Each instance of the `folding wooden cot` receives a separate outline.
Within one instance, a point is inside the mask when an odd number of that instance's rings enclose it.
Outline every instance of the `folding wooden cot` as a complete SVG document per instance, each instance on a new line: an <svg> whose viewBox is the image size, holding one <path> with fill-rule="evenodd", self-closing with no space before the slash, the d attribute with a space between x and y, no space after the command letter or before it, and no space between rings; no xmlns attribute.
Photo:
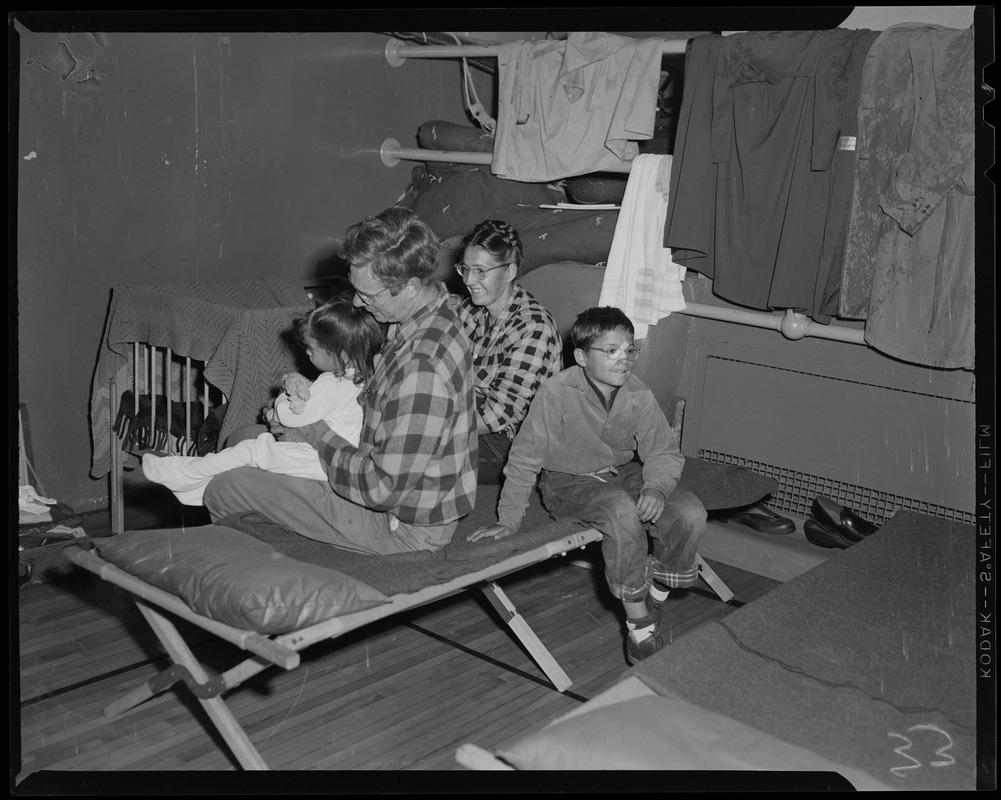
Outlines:
<svg viewBox="0 0 1001 800"><path fill-rule="evenodd" d="M108 717L125 712L181 680L193 692L244 769L267 769L265 762L224 701L223 695L273 665L290 671L299 665L299 653L319 641L334 639L369 624L475 587L481 590L558 691L566 691L573 683L496 582L502 577L600 540L601 533L572 518L553 521L534 498L519 535L498 541L467 542L466 534L495 520L497 487L480 487L476 510L462 521L450 544L441 551L372 556L349 552L301 536L254 512L230 516L211 525L172 529L130 531L66 550L71 562L128 591L173 662L168 669L103 709ZM773 488L774 481L735 467L716 465L690 459L680 482L703 496L710 506L724 498L735 505L758 501ZM250 656L230 669L210 677L174 624L175 616L246 651ZM700 557L700 575L722 600L733 602L733 594Z"/></svg>

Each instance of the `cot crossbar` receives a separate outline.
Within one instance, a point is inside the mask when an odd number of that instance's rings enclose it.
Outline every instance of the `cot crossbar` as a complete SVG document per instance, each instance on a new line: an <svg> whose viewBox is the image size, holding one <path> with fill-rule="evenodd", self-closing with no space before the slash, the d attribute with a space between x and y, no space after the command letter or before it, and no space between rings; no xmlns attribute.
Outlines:
<svg viewBox="0 0 1001 800"><path fill-rule="evenodd" d="M478 586L558 691L564 692L572 682L495 580L603 538L595 529L584 529L487 567L414 592L392 595L386 604L321 622L287 634L270 637L217 622L190 609L179 597L152 585L80 547L67 547L67 557L75 564L128 591L174 665L103 708L106 716L113 717L136 707L179 680L189 686L242 767L251 771L269 768L221 696L274 664L288 670L299 666L299 652L317 642L338 637L377 620L434 602ZM167 614L176 616L253 654L225 672L210 678Z"/></svg>

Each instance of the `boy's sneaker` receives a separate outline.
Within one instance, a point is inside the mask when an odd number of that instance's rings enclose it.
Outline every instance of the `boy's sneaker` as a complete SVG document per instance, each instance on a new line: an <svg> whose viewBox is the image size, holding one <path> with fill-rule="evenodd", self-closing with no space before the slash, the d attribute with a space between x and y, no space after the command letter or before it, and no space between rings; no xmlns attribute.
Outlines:
<svg viewBox="0 0 1001 800"><path fill-rule="evenodd" d="M666 643L658 634L654 633L640 642L636 642L627 633L626 640L626 652L628 664L632 665L652 655L664 647Z"/></svg>
<svg viewBox="0 0 1001 800"><path fill-rule="evenodd" d="M657 635L656 628L659 623L660 615L658 611L641 618L627 620L626 650L627 660L630 666L663 648L666 643ZM634 630L652 628L652 632L640 642L635 641L631 634Z"/></svg>
<svg viewBox="0 0 1001 800"><path fill-rule="evenodd" d="M672 599L678 599L685 594L685 590L681 589L671 588L661 585L653 584L650 591L647 596L647 607L651 614L659 616L667 603ZM660 600L655 596L655 592L661 592L666 594Z"/></svg>

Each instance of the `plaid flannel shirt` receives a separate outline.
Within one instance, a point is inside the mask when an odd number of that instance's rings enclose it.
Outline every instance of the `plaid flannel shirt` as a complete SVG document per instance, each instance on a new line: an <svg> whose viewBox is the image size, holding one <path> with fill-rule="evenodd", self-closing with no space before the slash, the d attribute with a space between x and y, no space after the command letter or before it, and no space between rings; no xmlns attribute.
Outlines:
<svg viewBox="0 0 1001 800"><path fill-rule="evenodd" d="M513 439L528 410L538 388L546 379L562 370L562 341L553 317L527 290L516 284L511 300L496 322L491 325L487 309L473 305L467 298L463 299L460 315L464 327L473 345L473 360L476 388L476 407L490 432L504 434Z"/></svg>
<svg viewBox="0 0 1001 800"><path fill-rule="evenodd" d="M325 436L317 451L327 468L330 485L339 496L373 510L387 512L412 525L440 525L452 522L471 511L475 502L477 449L475 402L470 344L457 314L458 301L440 286L437 300L412 318L393 326L364 400L364 422L359 446L355 449L334 433Z"/></svg>

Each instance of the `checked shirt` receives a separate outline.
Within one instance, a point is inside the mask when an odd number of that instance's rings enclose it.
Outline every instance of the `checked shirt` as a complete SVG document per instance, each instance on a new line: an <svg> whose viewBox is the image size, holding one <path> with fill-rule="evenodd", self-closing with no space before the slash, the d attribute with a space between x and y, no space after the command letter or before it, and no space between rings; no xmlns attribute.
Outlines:
<svg viewBox="0 0 1001 800"><path fill-rule="evenodd" d="M516 284L511 300L496 322L492 326L486 308L475 306L465 297L459 310L463 325L472 343L477 410L491 432L503 434L513 439L539 386L548 378L562 370L562 341L553 317L527 290Z"/></svg>
<svg viewBox="0 0 1001 800"><path fill-rule="evenodd" d="M412 318L391 327L382 358L373 374L364 402L364 423L358 448L351 447L335 434L326 435L318 450L322 461L327 464L330 485L339 496L373 510L391 513L401 521L415 525L443 525L472 511L476 492L477 437L470 344L457 314L458 301L441 286L436 300Z"/></svg>

